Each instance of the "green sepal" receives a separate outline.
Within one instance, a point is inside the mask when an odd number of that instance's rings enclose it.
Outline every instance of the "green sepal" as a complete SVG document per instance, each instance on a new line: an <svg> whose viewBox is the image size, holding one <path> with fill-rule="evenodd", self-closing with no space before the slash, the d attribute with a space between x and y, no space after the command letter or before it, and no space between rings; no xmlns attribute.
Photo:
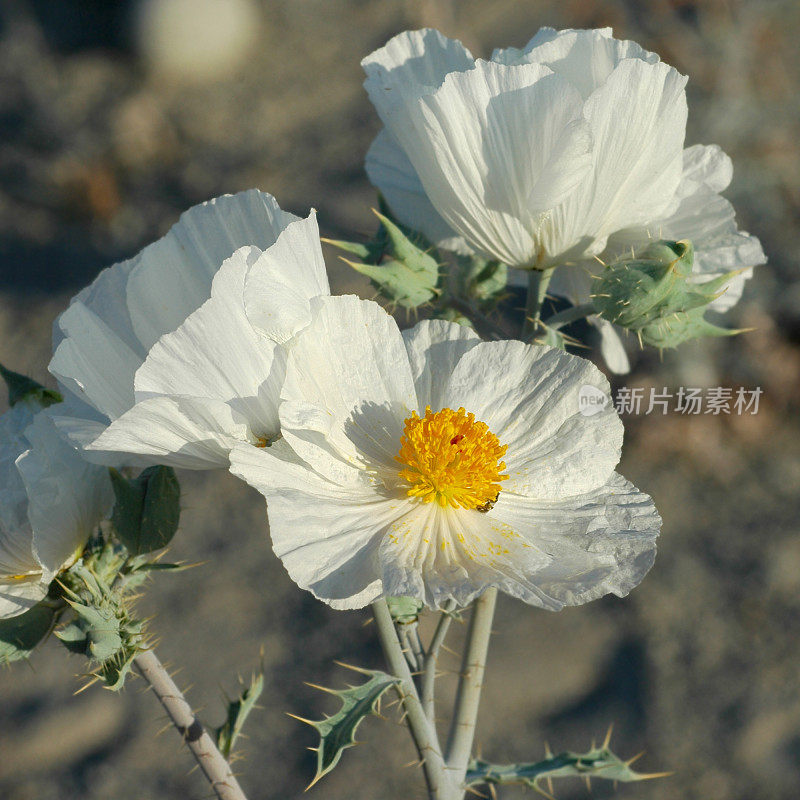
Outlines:
<svg viewBox="0 0 800 800"><path fill-rule="evenodd" d="M659 348L672 348L692 339L707 337L722 337L735 335L744 332L740 329L728 329L712 324L703 318L704 308L698 308L693 311L687 312L677 312L668 317L659 320L645 327L640 332L642 343Z"/></svg>
<svg viewBox="0 0 800 800"><path fill-rule="evenodd" d="M8 390L8 404L13 407L17 403L26 400L37 404L44 408L63 401L63 398L59 392L47 388L31 378L8 369L0 363L0 375L6 383Z"/></svg>
<svg viewBox="0 0 800 800"><path fill-rule="evenodd" d="M47 598L22 614L9 618L0 621L0 664L9 663L29 657L34 648L46 639L53 629L63 609L63 604Z"/></svg>
<svg viewBox="0 0 800 800"><path fill-rule="evenodd" d="M96 665L92 674L109 688L115 690L121 689L135 659L144 647L144 623L130 615L125 600L125 581L116 581L116 575L107 580L88 565L104 566L104 555L110 552L109 560L113 561L116 549L108 545L74 565L62 575L61 582L64 600L75 613L74 619L54 633L69 651L86 656Z"/></svg>
<svg viewBox="0 0 800 800"><path fill-rule="evenodd" d="M343 690L334 690L318 686L313 687L334 695L341 701L342 705L338 712L319 721L305 720L294 715L290 715L314 727L320 735L320 744L317 750L317 772L309 788L336 767L344 750L357 744L355 737L356 731L362 720L371 714L378 714L380 698L392 686L399 683L399 679L384 672L354 668L358 672L370 676L368 681L358 686L351 686Z"/></svg>
<svg viewBox="0 0 800 800"><path fill-rule="evenodd" d="M180 486L172 468L163 466L146 468L137 478L129 479L114 469L109 469L115 496L115 505L111 517L112 524L121 542L132 555L140 555L167 547L178 527L180 514Z"/></svg>
<svg viewBox="0 0 800 800"><path fill-rule="evenodd" d="M408 624L417 621L419 614L425 605L420 600L410 597L387 597L386 599L389 610L392 617L395 622L401 624Z"/></svg>
<svg viewBox="0 0 800 800"><path fill-rule="evenodd" d="M616 755L605 744L598 748L594 747L585 753L564 752L557 755L550 754L543 760L531 763L495 764L482 759L472 759L469 763L465 780L465 786L492 785L522 785L541 791L541 783L552 779L577 777L587 780L593 778L623 782L637 782L666 776L671 773L639 773L632 769L631 765L636 759L623 760Z"/></svg>
<svg viewBox="0 0 800 800"><path fill-rule="evenodd" d="M217 745L224 758L229 759L239 736L248 717L255 707L263 691L264 685L264 679L263 672L253 676L249 684L245 686L239 696L228 703L226 719L222 726L215 729L214 734Z"/></svg>
<svg viewBox="0 0 800 800"><path fill-rule="evenodd" d="M416 308L429 302L439 294L439 264L431 254L431 249L423 237L395 222L388 213L385 204L381 204L381 211L374 211L380 223L378 231L372 241L364 244L334 240L324 240L330 244L355 255L362 259L362 263L341 259L355 270L369 278L383 297L391 303L409 309Z"/></svg>

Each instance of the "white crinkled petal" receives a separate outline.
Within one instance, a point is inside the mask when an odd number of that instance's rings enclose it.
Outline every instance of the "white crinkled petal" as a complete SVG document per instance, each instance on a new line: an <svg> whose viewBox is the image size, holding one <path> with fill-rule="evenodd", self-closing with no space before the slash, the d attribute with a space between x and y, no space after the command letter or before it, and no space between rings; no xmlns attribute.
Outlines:
<svg viewBox="0 0 800 800"><path fill-rule="evenodd" d="M242 415L256 435L272 438L279 432L277 407L284 374L284 356L277 346L254 330L245 313L245 279L251 266L264 255L257 247L245 247L238 250L222 264L213 281L210 299L188 317L176 331L165 335L154 345L135 377L136 396L138 400L159 396L188 397L226 402Z"/></svg>
<svg viewBox="0 0 800 800"><path fill-rule="evenodd" d="M465 353L482 341L475 331L465 326L442 320L426 320L402 332L416 389L419 414L424 414L427 405L435 412L444 407L443 390L446 384L446 376L451 374L456 364Z"/></svg>
<svg viewBox="0 0 800 800"><path fill-rule="evenodd" d="M54 325L54 343L57 347L50 369L62 386L109 418L118 416L133 405L133 376L153 344L164 334L174 330L209 297L212 278L222 262L241 246L252 245L263 249L274 243L282 229L297 217L281 210L273 196L254 190L232 195L226 195L189 209L163 238L145 248L134 258L104 270L91 286L79 293Z"/></svg>
<svg viewBox="0 0 800 800"><path fill-rule="evenodd" d="M457 235L439 214L426 195L424 187L406 154L385 128L376 137L366 155L365 168L370 181L381 193L399 221L413 230L421 233L437 246L464 255L473 253L463 237Z"/></svg>
<svg viewBox="0 0 800 800"><path fill-rule="evenodd" d="M24 433L34 418L34 408L25 402L18 404L0 416L0 598L6 582L11 587L17 586L20 580L8 580L13 576L41 573L41 567L34 557L32 549L33 536L28 515L28 497L24 482L16 464L18 457L30 447ZM18 589L6 588L10 603L15 604L14 596L28 597L28 589L24 587Z"/></svg>
<svg viewBox="0 0 800 800"><path fill-rule="evenodd" d="M19 580L11 582L4 580L0 575L0 620L7 619L24 613L34 606L47 595L48 583L43 580L41 575L35 575L26 580Z"/></svg>
<svg viewBox="0 0 800 800"><path fill-rule="evenodd" d="M605 82L613 71L623 59L638 59L652 64L659 61L658 55L645 50L634 41L613 39L611 28L585 30L567 29L558 31L551 28L542 28L523 50L512 48L495 51L491 60L511 65L525 63L542 63L564 77L586 97Z"/></svg>
<svg viewBox="0 0 800 800"><path fill-rule="evenodd" d="M33 553L46 572L57 573L75 558L94 530L113 506L113 493L108 473L105 468L88 463L81 454L62 439L51 417L57 406L37 414L25 433L31 448L18 457L16 464L25 485L29 500L28 515L33 533Z"/></svg>
<svg viewBox="0 0 800 800"><path fill-rule="evenodd" d="M431 607L440 609L449 599L464 607L491 586L531 603L545 606L546 600L530 578L550 562L550 555L530 544L506 525L487 515L473 510L442 508L435 503L408 503L408 510L394 521L383 537L380 550L381 568L384 592L390 596L415 596Z"/></svg>
<svg viewBox="0 0 800 800"><path fill-rule="evenodd" d="M434 88L440 86L447 74L473 69L474 60L471 54L459 41L449 39L431 28L415 31L406 31L395 36L383 47L375 51L362 60L361 65L367 76L364 85L372 102L380 113L387 113L399 103L398 90L411 85Z"/></svg>
<svg viewBox="0 0 800 800"><path fill-rule="evenodd" d="M592 386L610 397L610 388L606 377L589 361L543 345L528 345L516 340L479 343L462 357L446 384L442 399L450 409L462 406L486 424L508 450L504 458L510 478L502 483L503 489L541 498L561 498L590 490L605 484L619 460L624 428L610 401L598 414L586 417L580 414L579 394L582 386Z"/></svg>
<svg viewBox="0 0 800 800"><path fill-rule="evenodd" d="M592 491L557 501L539 501L510 492L502 492L493 510L487 515L502 522L538 549L549 554L550 560L531 580L551 602L543 607L556 610L563 605L578 605L598 598L608 593L624 596L639 583L653 564L656 553L656 539L662 522L651 499L615 472L606 484Z"/></svg>
<svg viewBox="0 0 800 800"><path fill-rule="evenodd" d="M103 454L113 452L134 456L133 464L165 465L190 469L205 469L228 466L228 452L238 442L255 440L245 417L225 402L209 398L169 397L160 396L143 400L112 423L92 442L87 445L87 457L95 450Z"/></svg>
<svg viewBox="0 0 800 800"><path fill-rule="evenodd" d="M417 406L416 392L403 339L394 319L375 303L352 296L318 297L311 301L312 321L293 341L289 352L280 413L282 429L296 451L316 469L326 474L341 476L344 464L359 470L367 465L391 464L397 445L388 446L387 442L399 442L404 420Z"/></svg>
<svg viewBox="0 0 800 800"><path fill-rule="evenodd" d="M672 212L677 204L674 198L682 173L682 154L687 114L685 91L686 78L672 68L660 62L652 64L638 59L624 59L604 82L585 102L584 113L590 125L593 142L594 176L585 182L542 223L542 242L551 262L555 264L580 257L584 253L595 254L602 250L609 235L622 228L651 221ZM624 124L620 124L621 113L625 115Z"/></svg>
<svg viewBox="0 0 800 800"><path fill-rule="evenodd" d="M110 419L124 413L134 403L133 380L136 369L141 365L146 351L130 346L126 337L117 335L113 321L104 320L83 303L75 302L59 317L59 326L64 336L57 348L49 365L49 370L66 390Z"/></svg>
<svg viewBox="0 0 800 800"><path fill-rule="evenodd" d="M209 297L212 279L224 260L240 247L250 244L263 250L274 244L282 230L298 217L281 209L273 196L256 190L250 190L234 195L224 195L187 210L166 236L143 250L139 257L139 263L131 273L127 286L129 310L133 327L145 348L149 349L163 334L174 330Z"/></svg>
<svg viewBox="0 0 800 800"><path fill-rule="evenodd" d="M231 471L266 496L273 548L294 581L320 599L339 609L360 608L378 598L383 593L378 567L378 551L383 531L391 522L398 502L389 500L368 489L339 486L325 479L303 464L274 456L270 449L263 450L239 444L231 453Z"/></svg>
<svg viewBox="0 0 800 800"><path fill-rule="evenodd" d="M275 243L250 265L244 286L244 304L250 324L272 340L283 343L307 325L310 319L310 301L313 297L329 295L330 291L327 274L321 248L316 213L313 209L308 218L295 221L286 226Z"/></svg>
<svg viewBox="0 0 800 800"><path fill-rule="evenodd" d="M511 68L479 60L471 71L450 73L435 92L417 85L398 89L404 102L382 115L386 127L405 151L423 185L428 198L444 220L473 247L510 265L527 265L537 257L539 247L531 235L540 212L559 203L572 192L591 167L590 137L581 113L581 98L565 81L537 64Z"/></svg>

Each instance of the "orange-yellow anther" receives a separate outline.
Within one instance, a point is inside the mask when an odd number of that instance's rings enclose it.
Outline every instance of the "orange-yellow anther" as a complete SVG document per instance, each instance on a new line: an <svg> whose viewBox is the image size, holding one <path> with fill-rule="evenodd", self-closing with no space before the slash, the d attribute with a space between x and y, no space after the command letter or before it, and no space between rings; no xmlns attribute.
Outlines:
<svg viewBox="0 0 800 800"><path fill-rule="evenodd" d="M500 491L500 482L508 478L503 472L506 466L501 459L507 450L484 422L476 420L474 414L460 407L456 412L448 407L434 413L428 406L422 419L415 411L406 421L399 452L394 459L404 466L399 476L410 485L407 495L421 498L425 502L436 502L443 507L449 506L476 509L493 503Z"/></svg>

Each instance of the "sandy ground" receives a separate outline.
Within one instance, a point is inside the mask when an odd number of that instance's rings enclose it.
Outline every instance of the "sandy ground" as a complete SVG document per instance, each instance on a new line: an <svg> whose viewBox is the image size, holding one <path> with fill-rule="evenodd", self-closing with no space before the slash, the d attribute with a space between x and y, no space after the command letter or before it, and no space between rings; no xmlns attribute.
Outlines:
<svg viewBox="0 0 800 800"><path fill-rule="evenodd" d="M328 236L370 231L369 206L375 201L360 164L378 123L361 87L360 58L402 28L436 24L483 55L497 45L522 44L542 25L585 27L607 25L653 49L690 76L690 143L717 141L734 159L736 174L729 193L744 227L760 236L771 261L752 282L732 321L758 330L735 340L685 347L663 359L641 356L626 386L760 386L764 391L757 416L652 416L629 419L622 473L653 496L665 520L656 566L631 596L549 614L505 598L500 602L478 735L484 756L531 761L545 749L581 749L615 722L615 745L625 756L646 748L642 769L675 771L670 778L618 789L616 796L652 800L793 800L800 795L800 535L800 402L800 293L795 256L800 244L796 41L800 12L791 2L415 2L264 2L257 47L231 78L198 86L166 80L138 57L126 34L127 3L12 1L0 10L0 361L45 381L51 322L73 293L105 265L132 253L167 229L183 208L217 194L258 186L298 213L315 206ZM251 721L238 768L251 799L299 797L313 774L312 732L283 713L317 716L330 702L302 682L341 686L349 677L333 660L378 667L382 660L365 613L332 611L295 587L269 549L264 503L257 494L226 474L185 474L183 521L171 555L204 565L154 582L139 606L161 640L159 650L210 723L222 721L221 687L230 693L263 656L267 679L263 707ZM209 793L173 731L166 730L156 702L135 680L119 696L94 687L75 697L85 664L51 641L27 664L0 672L0 795L4 800L202 798ZM364 724L365 744L346 753L338 769L309 793L309 798L378 800L423 797L408 738L392 713ZM327 254L335 291L371 291ZM453 691L456 660L447 656L441 694ZM587 797L584 785L564 783L559 798ZM531 793L509 787L500 796L508 800ZM610 798L614 788L595 784L594 795Z"/></svg>

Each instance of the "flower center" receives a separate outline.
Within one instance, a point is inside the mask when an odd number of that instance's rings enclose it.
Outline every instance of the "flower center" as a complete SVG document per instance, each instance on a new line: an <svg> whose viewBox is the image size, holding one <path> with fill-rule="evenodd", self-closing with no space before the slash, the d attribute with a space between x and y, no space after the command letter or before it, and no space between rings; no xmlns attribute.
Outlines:
<svg viewBox="0 0 800 800"><path fill-rule="evenodd" d="M406 420L399 452L394 459L404 466L398 475L411 486L406 493L429 503L434 501L443 507L451 506L488 511L497 499L501 488L499 482L508 479L508 475L501 472L507 467L501 459L507 450L483 421L477 421L472 413L466 414L464 407L455 411L447 407L432 414L429 405L423 418L415 412Z"/></svg>

